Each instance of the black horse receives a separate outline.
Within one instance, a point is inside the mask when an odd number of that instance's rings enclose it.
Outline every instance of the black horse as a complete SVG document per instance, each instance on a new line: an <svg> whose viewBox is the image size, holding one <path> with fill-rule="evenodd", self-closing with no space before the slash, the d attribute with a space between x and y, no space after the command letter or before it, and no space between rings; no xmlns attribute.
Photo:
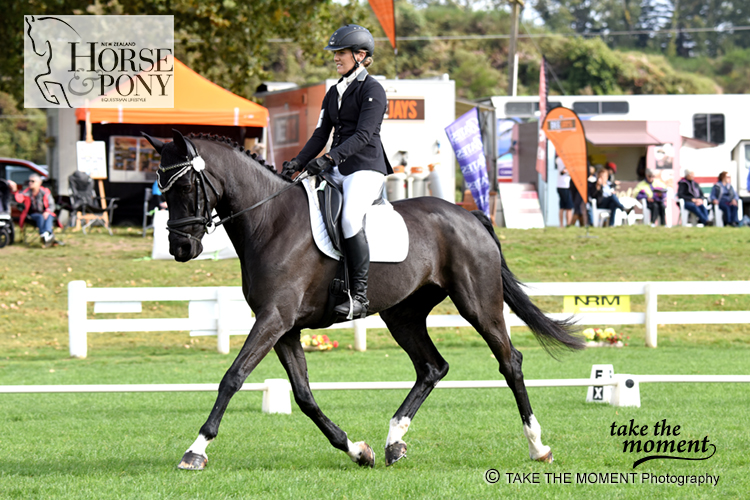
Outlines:
<svg viewBox="0 0 750 500"><path fill-rule="evenodd" d="M210 214L213 207L222 219L243 212L224 225L240 259L244 296L257 318L239 354L220 382L217 400L198 437L184 455L179 468L201 470L207 464L206 446L217 436L220 422L232 396L237 392L253 369L274 348L287 373L297 405L314 422L334 447L346 452L358 465L374 467L374 453L365 442L351 443L346 433L325 416L316 403L309 387L305 357L300 341L300 330L322 328L329 286L336 273L338 263L318 250L311 235L307 197L303 187L294 185L256 157L224 138L201 136L186 138L175 130L173 142L167 144L146 136L162 157L159 177L169 207L170 251L177 261L186 262L202 253L201 238L210 224ZM369 281L370 313L379 313L398 344L409 354L416 371L417 381L391 420L385 449L386 465L390 465L406 455L406 445L402 439L418 409L449 368L431 340L426 325L427 315L447 296L486 341L515 397L532 460L552 462L551 450L540 441L541 430L530 405L522 375L522 356L510 343L502 312L503 300L527 323L544 347L582 348L582 340L572 335L572 324L548 319L528 298L502 256L500 243L488 218L480 212L472 213L435 197L421 197L392 204L406 222L410 240L408 257L401 263L372 263ZM265 203L259 203L286 188L290 189Z"/></svg>

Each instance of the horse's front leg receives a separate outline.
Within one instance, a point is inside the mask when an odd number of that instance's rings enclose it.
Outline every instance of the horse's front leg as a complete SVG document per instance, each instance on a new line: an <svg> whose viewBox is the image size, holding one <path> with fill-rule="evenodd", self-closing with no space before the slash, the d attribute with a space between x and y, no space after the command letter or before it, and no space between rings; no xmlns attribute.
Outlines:
<svg viewBox="0 0 750 500"><path fill-rule="evenodd" d="M220 423L224 413L233 395L240 390L245 380L262 359L266 356L286 330L283 327L284 323L280 317L275 315L258 316L240 352L224 376L219 386L218 395L214 406L207 420L200 430L198 437L185 453L177 468L189 470L201 470L205 468L207 461L206 447L217 436Z"/></svg>
<svg viewBox="0 0 750 500"><path fill-rule="evenodd" d="M292 330L282 337L274 347L282 364L287 372L293 391L295 399L300 408L319 428L334 447L347 453L352 460L361 466L374 467L374 454L370 446L364 441L353 443L348 439L347 434L322 413L314 398L309 385L306 361L303 349L300 342L300 330Z"/></svg>

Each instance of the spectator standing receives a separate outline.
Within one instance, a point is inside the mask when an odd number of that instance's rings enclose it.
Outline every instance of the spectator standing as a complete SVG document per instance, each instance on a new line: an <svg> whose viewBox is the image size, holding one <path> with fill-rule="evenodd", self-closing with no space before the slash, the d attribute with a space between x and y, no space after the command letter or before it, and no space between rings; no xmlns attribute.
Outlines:
<svg viewBox="0 0 750 500"><path fill-rule="evenodd" d="M571 178L561 157L556 157L556 164L558 172L557 190L559 197L559 213L560 227L570 226L572 224L573 200L570 188Z"/></svg>
<svg viewBox="0 0 750 500"><path fill-rule="evenodd" d="M694 172L690 170L685 170L685 176L678 183L678 190L677 194L678 198L683 200L685 209L694 214L698 217L700 224L706 225L708 222L708 213L704 199L699 185L694 179Z"/></svg>
<svg viewBox="0 0 750 500"><path fill-rule="evenodd" d="M666 226L665 216L666 186L662 183L660 179L655 179L655 175L652 169L645 169L644 179L637 184L635 190L637 193L636 199L646 204L650 213L650 223L653 228L658 217L661 226Z"/></svg>
<svg viewBox="0 0 750 500"><path fill-rule="evenodd" d="M739 198L731 183L731 178L728 172L724 171L719 174L717 182L713 187L710 196L710 200L714 205L718 205L723 213L723 221L726 226L739 227L738 212L738 208Z"/></svg>

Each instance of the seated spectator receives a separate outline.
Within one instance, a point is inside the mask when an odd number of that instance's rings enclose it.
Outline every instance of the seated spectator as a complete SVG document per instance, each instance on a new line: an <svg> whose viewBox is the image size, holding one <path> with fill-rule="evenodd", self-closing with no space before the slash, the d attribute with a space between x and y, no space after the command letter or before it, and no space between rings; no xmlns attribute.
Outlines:
<svg viewBox="0 0 750 500"><path fill-rule="evenodd" d="M637 184L635 190L637 194L636 199L646 204L650 213L650 223L652 227L655 226L656 219L659 217L660 225L665 226L665 206L667 189L660 179L655 179L655 175L652 169L645 169L645 179Z"/></svg>
<svg viewBox="0 0 750 500"><path fill-rule="evenodd" d="M23 226L24 222L27 217L34 221L39 231L43 245L47 247L58 244L53 233L54 212L55 206L54 200L49 189L42 186L42 179L38 174L32 173L29 177L28 182L29 186L21 192L18 191L18 185L12 181L8 181L11 190L15 195L16 202L23 204L24 208L20 216L19 225Z"/></svg>
<svg viewBox="0 0 750 500"><path fill-rule="evenodd" d="M718 205L723 213L723 221L726 226L739 227L738 212L738 206L739 198L731 183L731 178L727 171L722 171L718 177L718 181L713 187L710 196L710 200L714 205Z"/></svg>
<svg viewBox="0 0 750 500"><path fill-rule="evenodd" d="M612 189L616 189L620 187L620 182L616 180L617 166L614 162L607 162L604 168L608 171L608 183Z"/></svg>
<svg viewBox="0 0 750 500"><path fill-rule="evenodd" d="M609 222L611 227L614 223L617 209L629 214L633 207L626 209L619 200L613 189L609 184L609 173L607 169L603 167L597 174L597 179L590 196L596 199L598 209L610 209L610 215Z"/></svg>
<svg viewBox="0 0 750 500"><path fill-rule="evenodd" d="M678 182L678 187L677 198L684 200L685 209L697 216L700 224L706 225L708 222L708 213L702 193L698 184L694 179L694 172L690 170L685 170L685 177Z"/></svg>

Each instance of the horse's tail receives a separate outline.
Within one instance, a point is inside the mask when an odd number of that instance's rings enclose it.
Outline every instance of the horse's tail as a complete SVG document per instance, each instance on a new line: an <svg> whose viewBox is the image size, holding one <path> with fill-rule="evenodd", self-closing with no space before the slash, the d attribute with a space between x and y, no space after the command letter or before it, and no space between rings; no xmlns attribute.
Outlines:
<svg viewBox="0 0 750 500"><path fill-rule="evenodd" d="M548 318L530 299L521 287L521 283L510 270L502 253L501 244L494 230L491 220L482 211L472 211L473 215L482 223L493 238L500 252L502 264L502 276L504 300L513 311L526 323L542 346L547 352L554 356L552 351L562 347L573 350L584 348L585 344L582 338L573 334L577 329L571 318L566 320L556 320Z"/></svg>

